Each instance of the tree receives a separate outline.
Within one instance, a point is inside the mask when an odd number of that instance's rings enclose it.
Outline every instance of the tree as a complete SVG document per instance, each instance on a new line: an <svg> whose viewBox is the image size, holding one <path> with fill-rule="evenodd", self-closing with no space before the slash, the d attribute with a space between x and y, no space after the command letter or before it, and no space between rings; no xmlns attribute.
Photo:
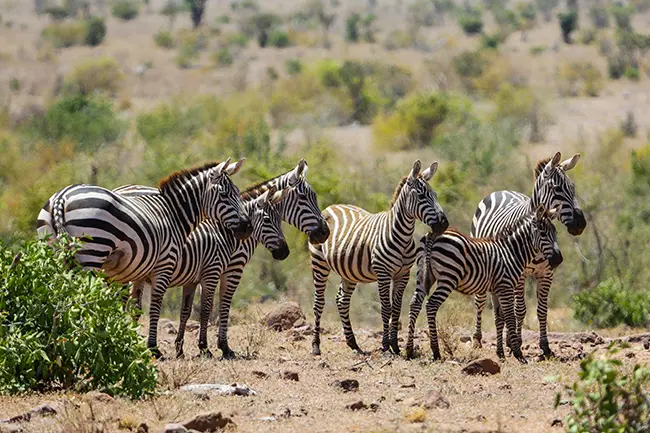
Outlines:
<svg viewBox="0 0 650 433"><path fill-rule="evenodd" d="M573 10L568 12L557 14L560 21L560 25L564 42L571 45L572 41L570 35L577 27L578 15L576 11Z"/></svg>
<svg viewBox="0 0 650 433"><path fill-rule="evenodd" d="M552 19L552 12L554 8L558 6L558 0L536 0L537 7L543 15L545 22L549 23Z"/></svg>
<svg viewBox="0 0 650 433"><path fill-rule="evenodd" d="M195 29L199 27L201 23L205 11L205 7L208 0L184 0L190 9L192 22Z"/></svg>

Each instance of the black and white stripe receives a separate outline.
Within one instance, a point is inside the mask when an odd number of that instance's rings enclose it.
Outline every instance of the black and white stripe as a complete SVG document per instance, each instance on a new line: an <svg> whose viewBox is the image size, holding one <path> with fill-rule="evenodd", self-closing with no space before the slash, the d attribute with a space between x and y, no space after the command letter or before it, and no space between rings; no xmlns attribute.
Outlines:
<svg viewBox="0 0 650 433"><path fill-rule="evenodd" d="M497 332L497 353L500 358L504 356L502 336L504 323L507 327L507 339L515 357L522 362L526 362L521 351L521 336L517 333L514 306L515 287L520 284L525 267L531 264L536 255L540 254L551 263L561 264L562 256L556 241L556 231L552 221L558 213L557 209L548 212L540 205L535 211L524 215L503 230L495 238L472 238L454 230L448 230L441 235L429 234L423 237L418 248L417 285L410 304L409 327L406 351L410 359L414 354L413 344L415 324L423 302L433 284L437 281L437 287L428 299L426 305L430 342L434 360L440 359L436 325L436 314L453 289L467 295L484 295L491 291L495 300L495 320Z"/></svg>
<svg viewBox="0 0 650 433"><path fill-rule="evenodd" d="M45 205L38 216L38 233L40 238L65 232L73 237L87 239L76 258L81 266L94 269L102 269L112 280L124 283L141 280L150 280L153 288L151 306L148 345L154 355L160 356L157 346L157 327L162 297L171 279L186 238L201 221L204 215L222 223L242 240L250 236L252 229L241 202L239 189L232 183L230 177L238 172L243 164L244 159L230 165L228 160L221 163L212 163L192 169L176 172L160 182L160 194L148 194L136 197L125 197L103 188L91 185L72 185L54 194Z"/></svg>
<svg viewBox="0 0 650 433"><path fill-rule="evenodd" d="M429 184L438 166L437 161L420 174L421 162L416 160L409 175L403 178L396 190L390 210L373 214L353 205L332 205L323 212L331 231L330 239L319 245L310 245L311 261L315 289L314 306L315 324L312 350L313 354L320 354L320 320L324 306L324 293L330 271L333 270L342 277L336 300L348 347L362 353L357 343L349 319L350 298L358 283L378 282L383 327L382 350L386 351L390 349L399 354L397 333L403 293L408 281L410 269L415 261L416 246L414 240L415 221L419 219L431 228L434 233L442 233L448 226L448 221L437 200L437 195ZM391 281L393 285L391 299Z"/></svg>
<svg viewBox="0 0 650 433"><path fill-rule="evenodd" d="M560 206L560 220L572 235L580 235L587 225L584 215L577 201L574 184L565 172L574 168L580 158L579 153L561 163L561 155L558 151L552 159L546 159L538 162L534 170L535 182L532 197L513 191L499 191L486 196L479 204L472 219L471 235L475 237L484 237L493 236L513 221L540 205L550 209ZM537 282L537 313L540 330L539 344L545 358L553 355L548 345L547 328L548 296L553 276L553 268L545 258L539 257L526 268L521 284L516 289L516 298L515 305L518 334L521 335L521 329L526 312L524 289L525 278L534 277ZM481 347L481 316L488 295L475 296L476 316L476 325L473 338L475 347Z"/></svg>

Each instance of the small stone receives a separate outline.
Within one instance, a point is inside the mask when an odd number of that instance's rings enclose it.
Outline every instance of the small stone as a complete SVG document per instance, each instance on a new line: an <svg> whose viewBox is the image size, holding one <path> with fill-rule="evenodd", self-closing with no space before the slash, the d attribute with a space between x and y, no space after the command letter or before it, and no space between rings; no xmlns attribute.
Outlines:
<svg viewBox="0 0 650 433"><path fill-rule="evenodd" d="M0 424L0 433L23 433L24 431L20 426L8 424Z"/></svg>
<svg viewBox="0 0 650 433"><path fill-rule="evenodd" d="M346 408L352 410L352 411L356 411L364 409L367 409L367 405L362 402L364 401L358 400L360 401L356 401L347 405L346 404Z"/></svg>
<svg viewBox="0 0 650 433"><path fill-rule="evenodd" d="M624 355L628 358L635 358L636 356L637 355L633 352L629 352Z"/></svg>
<svg viewBox="0 0 650 433"><path fill-rule="evenodd" d="M289 419L292 415L291 411L289 408L286 408L282 411L283 412L276 417L280 418Z"/></svg>
<svg viewBox="0 0 650 433"><path fill-rule="evenodd" d="M149 428L147 424L143 422L138 427L136 431L136 433L147 433L149 432Z"/></svg>
<svg viewBox="0 0 650 433"><path fill-rule="evenodd" d="M284 331L292 328L293 324L300 319L306 319L298 303L294 302L284 302L279 305L272 311L263 318L263 323L270 328L277 331Z"/></svg>
<svg viewBox="0 0 650 433"><path fill-rule="evenodd" d="M373 412L377 412L379 408L379 404L375 402L371 403L368 408L370 409L369 410Z"/></svg>
<svg viewBox="0 0 650 433"><path fill-rule="evenodd" d="M410 383L412 384L404 384L399 387L401 388L416 388L416 384L414 383Z"/></svg>
<svg viewBox="0 0 650 433"><path fill-rule="evenodd" d="M268 374L262 371L252 371L253 376L254 376L258 378L264 379L268 378Z"/></svg>
<svg viewBox="0 0 650 433"><path fill-rule="evenodd" d="M295 328L299 328L307 325L307 323L304 318L300 318L294 322L292 327Z"/></svg>
<svg viewBox="0 0 650 433"><path fill-rule="evenodd" d="M557 418L552 420L551 425L553 427L561 427L563 426L563 422L561 419Z"/></svg>
<svg viewBox="0 0 650 433"><path fill-rule="evenodd" d="M286 380L299 381L299 377L297 372L285 371L283 371L280 375L281 378Z"/></svg>
<svg viewBox="0 0 650 433"><path fill-rule="evenodd" d="M199 431L199 432L212 431L223 428L229 424L233 424L233 422L230 418L222 416L221 412L213 412L209 413L201 414L190 420L183 423L183 426L187 429L193 429Z"/></svg>
<svg viewBox="0 0 650 433"><path fill-rule="evenodd" d="M464 343L471 342L472 340L471 336L460 336L459 338L460 342Z"/></svg>
<svg viewBox="0 0 650 433"><path fill-rule="evenodd" d="M440 392L436 390L430 389L425 392L423 400L423 405L425 409L432 409L436 408L447 409L450 407L450 403Z"/></svg>
<svg viewBox="0 0 650 433"><path fill-rule="evenodd" d="M165 425L163 432L164 433L187 433L188 431L183 425L176 423L172 423Z"/></svg>
<svg viewBox="0 0 650 433"><path fill-rule="evenodd" d="M343 380L338 380L332 383L333 386L341 388L344 392L351 392L358 391L359 387L359 383L357 380L353 379L347 379Z"/></svg>
<svg viewBox="0 0 650 433"><path fill-rule="evenodd" d="M501 390L508 390L512 389L512 386L509 384L504 384L497 387Z"/></svg>
<svg viewBox="0 0 650 433"><path fill-rule="evenodd" d="M104 402L109 403L107 402L111 402L115 399L109 395L105 393L97 391L92 391L87 394L87 398L88 397L96 401Z"/></svg>
<svg viewBox="0 0 650 433"><path fill-rule="evenodd" d="M498 363L491 359L487 358L483 358L474 361L470 363L462 369L462 372L469 375L492 375L496 374L500 372L500 367Z"/></svg>
<svg viewBox="0 0 650 433"><path fill-rule="evenodd" d="M650 349L650 339L647 338L643 340L643 346L646 350Z"/></svg>

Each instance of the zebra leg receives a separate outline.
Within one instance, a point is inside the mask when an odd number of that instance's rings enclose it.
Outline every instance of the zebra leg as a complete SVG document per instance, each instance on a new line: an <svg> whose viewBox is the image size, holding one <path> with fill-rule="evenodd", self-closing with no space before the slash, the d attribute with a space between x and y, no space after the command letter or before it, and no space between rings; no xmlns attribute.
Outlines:
<svg viewBox="0 0 650 433"><path fill-rule="evenodd" d="M200 356L211 358L214 356L208 348L207 337L207 332L208 324L213 307L216 284L209 284L202 281L201 286L201 300L200 325L198 347L200 352Z"/></svg>
<svg viewBox="0 0 650 433"><path fill-rule="evenodd" d="M474 300L476 311L476 317L475 330L472 338L473 340L473 348L482 348L482 315L487 299L487 295L484 293L474 295Z"/></svg>
<svg viewBox="0 0 650 433"><path fill-rule="evenodd" d="M507 329L507 340L509 341L513 354L522 364L527 362L521 351L521 341L517 333L516 320L514 308L514 289L509 287L510 288L503 288L498 291L499 295L500 311L505 320Z"/></svg>
<svg viewBox="0 0 650 433"><path fill-rule="evenodd" d="M499 297L492 294L491 298L493 305L496 334L497 356L501 359L505 359L505 356L503 344L503 329L505 324L501 304Z"/></svg>
<svg viewBox="0 0 650 433"><path fill-rule="evenodd" d="M321 355L320 344L320 332L321 334L320 322L325 303L325 298L324 294L330 272L330 268L323 255L320 246L310 244L311 260L311 265L314 284L314 303L313 307L314 315L314 331L312 345L312 355Z"/></svg>
<svg viewBox="0 0 650 433"><path fill-rule="evenodd" d="M406 347L406 355L407 359L414 359L414 334L417 318L420 312L424 298L428 295L431 287L436 281L430 278L424 278L427 276L422 274L422 272L429 272L422 269L418 265L416 287L409 306L409 325L407 342Z"/></svg>
<svg viewBox="0 0 650 433"><path fill-rule="evenodd" d="M517 284L515 288L515 304L514 308L516 321L516 334L518 339L521 345L522 337L522 329L527 310L526 304L525 293L525 278L522 278ZM512 348L508 340L508 346L512 351Z"/></svg>
<svg viewBox="0 0 650 433"><path fill-rule="evenodd" d="M161 272L159 272L152 277L151 282L152 287L149 318L149 327L147 345L154 357L162 359L162 354L157 346L157 333L158 323L160 316L160 312L162 305L162 300L171 279L173 268L173 261L170 265Z"/></svg>
<svg viewBox="0 0 650 433"><path fill-rule="evenodd" d="M178 332L175 340L176 358L180 359L184 358L184 353L183 349L184 343L184 335L187 322L191 314L193 300L198 283L191 283L183 286L182 298L182 302Z"/></svg>
<svg viewBox="0 0 650 433"><path fill-rule="evenodd" d="M381 304L381 315L383 326L382 346L381 351L385 352L389 351L390 345L390 329L391 307L391 299L390 295L391 277L378 275L378 281L379 296Z"/></svg>
<svg viewBox="0 0 650 433"><path fill-rule="evenodd" d="M343 279L339 287L336 299L337 305L345 336L347 345L352 349L356 351L360 354L367 354L361 350L356 341L352 328L349 315L349 310L351 297L356 287L356 284Z"/></svg>
<svg viewBox="0 0 650 433"><path fill-rule="evenodd" d="M218 346L221 350L224 359L235 359L236 353L229 348L228 339L228 332L229 314L233 296L240 282L242 275L242 269L234 269L222 274L220 281L219 325L218 340Z"/></svg>
<svg viewBox="0 0 650 433"><path fill-rule="evenodd" d="M133 284L130 296L131 298L136 299L136 305L137 311L135 315L135 320L138 321L142 314L142 299L144 288L144 281L137 281L133 283Z"/></svg>
<svg viewBox="0 0 650 433"><path fill-rule="evenodd" d="M539 345L542 352L542 357L546 359L554 357L556 355L550 349L548 340L547 331L548 294L552 283L553 275L553 271L549 268L547 268L543 276L537 278L537 314L539 323L540 337Z"/></svg>
<svg viewBox="0 0 650 433"><path fill-rule="evenodd" d="M409 274L404 275L393 280L392 300L392 306L391 311L392 311L390 327L390 347L394 354L400 355L400 350L398 342L398 330L400 322L401 308L404 291L409 279Z"/></svg>
<svg viewBox="0 0 650 433"><path fill-rule="evenodd" d="M429 329L430 344L432 352L432 357L433 361L441 360L437 333L436 320L437 313L440 306L448 297L452 290L452 285L448 282L443 282L441 281L428 300L426 305L427 317Z"/></svg>

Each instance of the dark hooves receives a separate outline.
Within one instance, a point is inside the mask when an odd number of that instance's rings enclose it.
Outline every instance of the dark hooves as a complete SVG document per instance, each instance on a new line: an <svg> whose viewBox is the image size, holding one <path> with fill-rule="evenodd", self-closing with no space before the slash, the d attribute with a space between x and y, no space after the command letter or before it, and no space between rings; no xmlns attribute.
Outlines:
<svg viewBox="0 0 650 433"><path fill-rule="evenodd" d="M317 346L313 346L312 349L312 355L319 356L321 355L321 351L319 347Z"/></svg>
<svg viewBox="0 0 650 433"><path fill-rule="evenodd" d="M163 356L161 351L157 348L159 347L150 347L149 349L153 357L158 360L165 360L164 356Z"/></svg>
<svg viewBox="0 0 650 433"><path fill-rule="evenodd" d="M237 356L236 352L233 351L229 349L225 349L227 350L222 350L222 358L225 360L231 360L236 358Z"/></svg>
<svg viewBox="0 0 650 433"><path fill-rule="evenodd" d="M209 349L200 349L200 352L197 358L211 359L214 357L212 353Z"/></svg>

